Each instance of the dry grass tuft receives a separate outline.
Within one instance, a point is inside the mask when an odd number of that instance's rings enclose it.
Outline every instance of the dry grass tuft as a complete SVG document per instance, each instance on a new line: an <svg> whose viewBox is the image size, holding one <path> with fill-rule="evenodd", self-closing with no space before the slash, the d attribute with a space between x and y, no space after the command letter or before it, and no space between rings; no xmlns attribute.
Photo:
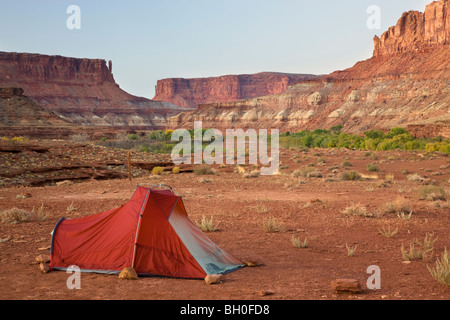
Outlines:
<svg viewBox="0 0 450 320"><path fill-rule="evenodd" d="M196 223L197 226L203 230L201 231L208 232L214 232L218 230L219 222L218 224L214 224L213 217L212 215L208 221L206 217L206 216L203 215L201 221Z"/></svg>
<svg viewBox="0 0 450 320"><path fill-rule="evenodd" d="M428 266L427 267L432 277L440 283L449 287L450 287L450 256L448 252L446 247L445 250L443 254L442 255L441 259L437 259L436 263L436 267L433 269Z"/></svg>
<svg viewBox="0 0 450 320"><path fill-rule="evenodd" d="M264 219L263 222L262 227L263 225L263 230L267 233L274 233L278 232L282 230L282 226L281 225L274 217L270 216L268 219Z"/></svg>

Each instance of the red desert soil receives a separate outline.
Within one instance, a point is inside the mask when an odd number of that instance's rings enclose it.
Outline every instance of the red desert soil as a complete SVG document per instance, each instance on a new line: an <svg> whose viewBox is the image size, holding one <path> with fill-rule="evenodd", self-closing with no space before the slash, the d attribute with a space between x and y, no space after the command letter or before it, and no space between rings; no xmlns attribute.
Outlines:
<svg viewBox="0 0 450 320"><path fill-rule="evenodd" d="M393 300L450 300L450 288L437 282L429 273L427 265L434 268L445 248L450 249L450 218L449 191L450 158L444 155L397 151L368 153L364 151L331 150L282 150L280 175L246 178L232 166L216 167L216 175L196 175L192 172L173 174L169 172L156 176L142 169L132 171L135 176L131 182L125 177L81 180L70 183L50 183L34 186L15 186L10 183L26 184L28 176L24 173L15 181L10 173L0 190L0 211L16 207L27 210L42 206L49 215L44 221L15 224L0 223L0 284L0 300L119 299L186 300L337 300L341 299L370 300L382 299ZM81 274L81 290L69 290L66 285L69 274L62 271L40 272L34 259L39 254L50 254L51 232L60 217L74 218L106 211L126 203L138 183L167 184L183 196L189 216L194 221L213 216L220 230L206 234L224 250L243 260L255 260L261 264L256 267L247 267L225 275L223 284L207 285L204 281L154 277L140 278L136 281L120 280L117 276L97 274ZM402 243L409 250L409 244L415 240L423 241L427 233L437 237L432 254L424 260L404 261L401 251ZM22 153L0 152L0 168L19 165L9 157L23 155L23 163L39 163L38 159L45 153L27 150ZM331 281L341 278L357 279L361 284L362 292L357 294L338 294L331 289ZM383 205L394 202L404 198L413 212L410 220L402 219L395 214L382 211ZM447 200L421 200L417 191L429 184L435 184L447 191ZM369 276L366 272L370 265L379 265L381 272L381 290L369 290L365 284ZM295 177L291 172L312 163L314 168L322 172L322 177ZM353 203L365 206L370 216L345 216L342 211ZM354 170L364 175L362 180L348 181L340 179L340 173ZM277 232L269 233L263 229L263 223L270 217L275 218L280 227ZM133 158L142 161L161 161L165 156L133 153ZM295 248L291 242L292 236L308 240L307 248ZM97 162L111 161L113 151L96 153ZM398 233L389 239L379 233L383 229L398 229ZM87 145L71 149L85 152L92 158L92 146ZM421 182L408 180L407 175L415 173L426 179ZM368 162L379 166L379 171L369 173L366 168ZM55 159L56 146L47 153L47 159ZM48 182L42 174L36 176L29 172L30 178ZM346 245L357 248L353 256L348 256ZM70 163L84 163L85 159L80 156ZM120 151L120 161L126 161L126 151ZM72 154L65 153L67 160L78 153L72 150ZM344 161L351 162L351 167L341 167ZM64 157L56 164L65 167ZM64 142L50 142L48 144L58 146ZM44 142L38 142L39 147L49 146ZM72 204L77 210L66 210ZM54 165L48 162L40 167Z"/></svg>

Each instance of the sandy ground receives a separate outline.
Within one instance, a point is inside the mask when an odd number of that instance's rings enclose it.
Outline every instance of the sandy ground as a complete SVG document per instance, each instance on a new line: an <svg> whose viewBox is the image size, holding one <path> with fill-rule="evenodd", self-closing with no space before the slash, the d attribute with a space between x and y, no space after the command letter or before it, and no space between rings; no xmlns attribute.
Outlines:
<svg viewBox="0 0 450 320"><path fill-rule="evenodd" d="M43 206L48 216L45 220L18 224L0 223L0 300L104 300L108 299L143 300L384 300L450 300L450 288L439 283L431 275L426 266L434 267L446 247L450 249L450 211L449 198L435 201L420 199L419 192L424 186L424 182L407 180L408 175L415 173L426 179L425 184L436 184L449 192L450 157L442 155L428 155L421 152L375 152L370 155L364 151L330 150L289 151L283 150L281 175L246 178L232 166L216 169L216 175L196 175L192 173L154 175L142 172L130 182L126 179L87 180L66 185L20 186L5 186L0 189L0 211L16 207L27 210ZM66 284L69 274L62 271L40 272L34 260L38 254L50 254L51 232L60 217L74 218L105 211L119 206L129 200L138 183L167 184L182 195L190 218L198 222L204 214L219 224L219 231L206 233L221 248L242 260L255 260L261 264L257 267L247 267L225 275L223 283L209 286L202 280L192 280L152 277L129 281L120 280L117 276L96 274L81 274L81 289L69 290ZM427 233L437 239L432 252L424 259L405 261L401 251L402 243L409 251L409 244L416 240L423 241ZM362 292L357 294L341 294L332 290L331 281L340 278L357 279L361 284ZM405 201L412 213L410 220L400 218L397 214L385 212L384 205L401 200ZM381 273L381 289L371 290L365 285L368 278L367 268L372 265L379 266ZM295 177L292 172L309 164L322 173L321 177ZM368 216L344 215L343 210L353 204L360 204L366 208ZM348 181L340 179L340 173L354 170L364 175L362 180ZM266 232L262 224L271 217L277 222L279 229L272 233ZM306 248L295 248L291 241L293 236L308 242ZM376 172L367 172L367 163L375 163L381 169ZM385 237L379 230L399 230L393 237ZM347 247L357 248L352 257L348 255ZM351 167L341 167L344 161L351 162ZM69 212L67 208L72 204L77 209Z"/></svg>

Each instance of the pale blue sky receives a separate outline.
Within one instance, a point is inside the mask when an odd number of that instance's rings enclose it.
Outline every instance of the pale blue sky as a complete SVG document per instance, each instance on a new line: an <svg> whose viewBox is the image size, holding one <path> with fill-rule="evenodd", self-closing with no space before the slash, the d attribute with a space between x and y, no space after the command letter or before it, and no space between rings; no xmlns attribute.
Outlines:
<svg viewBox="0 0 450 320"><path fill-rule="evenodd" d="M432 0L324 0L320 1L302 0L129 0L40 0L0 0L0 51L23 52L112 60L114 77L121 88L132 94L152 98L157 80L172 77L202 77L270 71L293 73L325 74L353 66L356 62L370 57L373 49L373 35L379 35L397 22L403 11L416 10L424 11L425 7ZM66 26L67 15L66 10L69 5L78 5L81 10L81 30L69 30ZM370 31L366 24L369 15L366 11L371 4L381 8L381 29Z"/></svg>

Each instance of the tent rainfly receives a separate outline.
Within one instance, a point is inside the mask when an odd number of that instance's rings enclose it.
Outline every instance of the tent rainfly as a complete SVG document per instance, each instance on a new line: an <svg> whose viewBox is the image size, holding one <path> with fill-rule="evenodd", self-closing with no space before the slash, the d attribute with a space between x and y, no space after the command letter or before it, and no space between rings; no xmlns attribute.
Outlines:
<svg viewBox="0 0 450 320"><path fill-rule="evenodd" d="M52 233L50 268L54 270L66 270L71 266L77 266L83 272L118 274L126 267L133 267L139 276L154 275L182 278L202 279L211 274L224 274L238 269L246 265L214 244L189 218L182 200L182 196L177 195L169 186L159 185L148 187L138 185L131 199L125 204L115 209L89 216L72 219L62 218L56 225Z"/></svg>

